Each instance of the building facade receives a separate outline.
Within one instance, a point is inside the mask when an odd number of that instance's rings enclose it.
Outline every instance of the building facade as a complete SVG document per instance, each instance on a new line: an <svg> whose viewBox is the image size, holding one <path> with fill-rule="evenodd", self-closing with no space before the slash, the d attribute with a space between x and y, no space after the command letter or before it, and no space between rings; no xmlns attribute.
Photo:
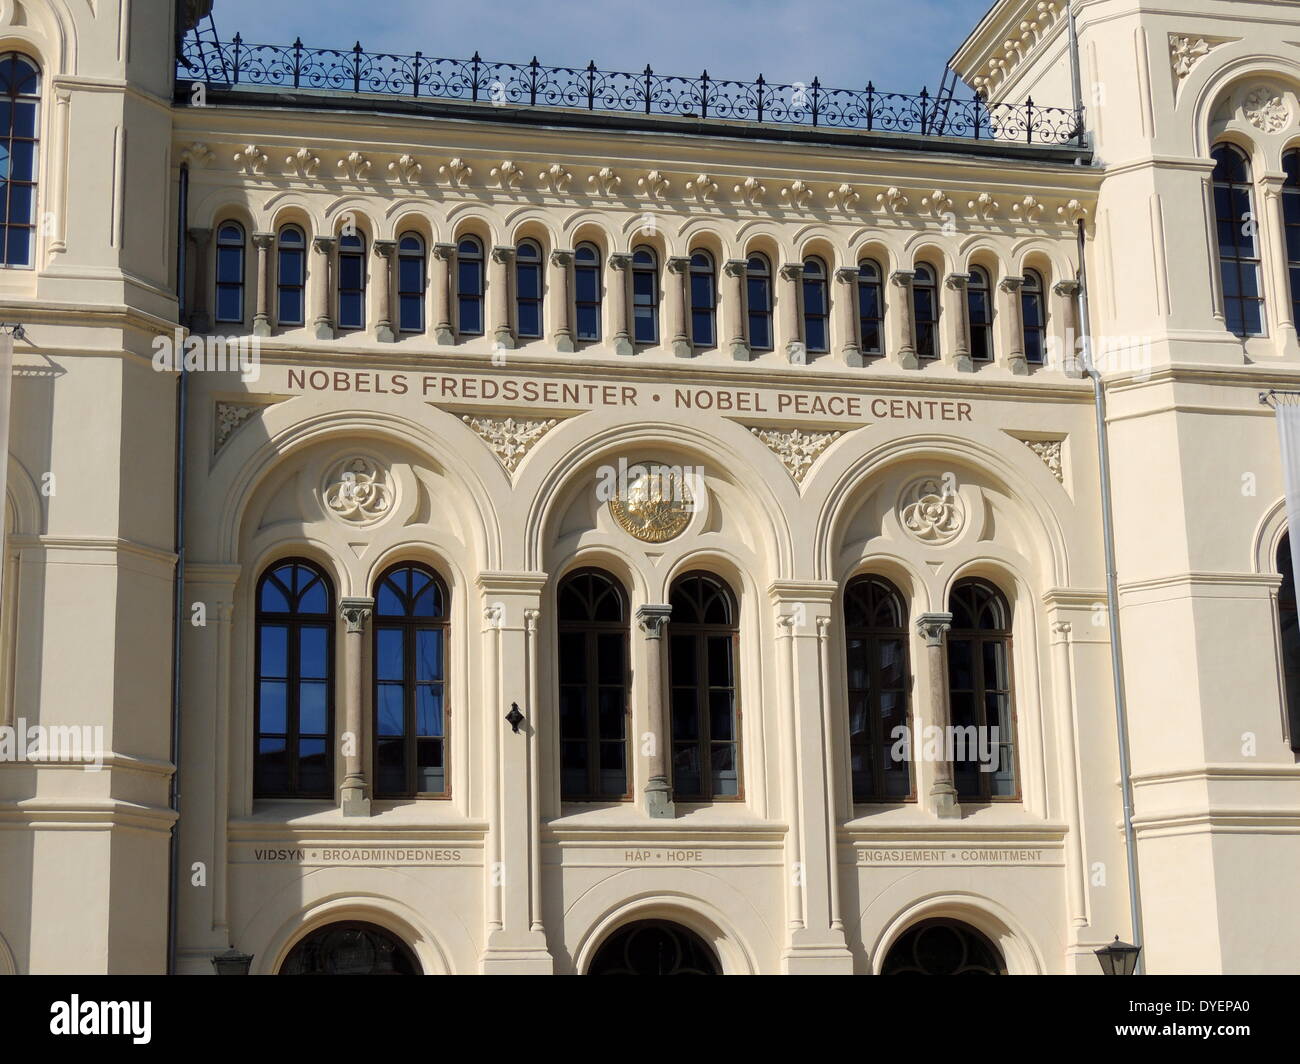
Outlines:
<svg viewBox="0 0 1300 1064"><path fill-rule="evenodd" d="M1273 413L1258 396L1300 380L1300 25L1294 3L1239 1L999 0L951 60L979 101L634 76L218 42L205 3L0 0L0 66L9 122L0 317L15 324L3 577L3 706L9 749L0 766L0 971L210 974L223 953L255 974L366 970L408 973L1099 973L1095 950L1115 938L1141 942L1148 972L1286 972L1300 955L1300 747L1297 620ZM1113 532L1120 640L1113 646L1105 543ZM1102 440L1090 364L1105 396Z"/></svg>

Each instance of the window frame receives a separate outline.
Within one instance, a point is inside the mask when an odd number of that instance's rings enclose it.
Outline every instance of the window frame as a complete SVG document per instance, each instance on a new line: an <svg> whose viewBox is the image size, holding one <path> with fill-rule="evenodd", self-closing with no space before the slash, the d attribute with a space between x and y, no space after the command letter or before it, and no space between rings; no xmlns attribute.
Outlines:
<svg viewBox="0 0 1300 1064"><path fill-rule="evenodd" d="M871 258L863 258L858 262L857 304L860 350L863 355L879 356L884 354L886 349L884 286L884 272L879 262ZM874 291L876 313L874 317L865 313L863 302L864 291ZM878 342L873 346L867 342L869 331L874 331Z"/></svg>
<svg viewBox="0 0 1300 1064"><path fill-rule="evenodd" d="M0 69L7 69L12 75L20 64L29 71L19 80L11 78L4 96L9 105L9 124L7 130L0 131L0 141L9 164L0 207L3 221L0 225L0 269L33 270L37 268L39 203L41 170L41 133L44 116L43 100L44 74L41 64L33 57L24 52L11 49L0 55ZM15 152L15 145L30 145L30 169L28 179L13 178L13 161L22 155ZM14 189L28 189L28 209L24 221L14 222ZM25 233L25 262L13 261L9 252L14 232ZM18 135L20 108L32 107L31 136ZM14 91L32 81L36 84L33 92Z"/></svg>
<svg viewBox="0 0 1300 1064"><path fill-rule="evenodd" d="M428 276L427 241L418 231L408 230L400 235L397 242L397 316L398 333L414 335L425 333L427 327L426 300ZM404 264L413 261L418 262L419 289L412 290L405 286ZM408 306L414 306L418 312L418 325L409 327L406 323L405 311ZM418 244L414 249L402 246L413 240Z"/></svg>
<svg viewBox="0 0 1300 1064"><path fill-rule="evenodd" d="M1243 340L1267 336L1267 307L1263 282L1262 249L1258 231L1258 213L1256 209L1253 169L1249 155L1234 143L1223 141L1213 147L1211 155L1215 162L1211 180L1219 288L1225 325L1231 334ZM1247 211L1242 218L1222 214L1222 199L1234 200L1244 195ZM1232 295L1226 282L1230 274L1235 277L1238 293L1244 292L1247 277L1253 274L1256 296ZM1234 156L1241 168L1243 180L1220 176L1227 169L1226 158ZM1258 330L1252 332L1248 324L1247 306L1257 307L1259 319ZM1235 234L1231 250L1222 242L1226 225ZM1237 303L1241 317L1240 329L1234 328L1232 305ZM1251 242L1253 254L1243 254L1243 237Z"/></svg>
<svg viewBox="0 0 1300 1064"><path fill-rule="evenodd" d="M342 331L360 331L366 329L367 315L367 294L368 274L367 263L368 241L365 234L358 230L341 234L338 239L336 292L338 329ZM359 287L345 287L345 260L355 263L359 280ZM345 297L355 300L359 315L355 320L344 321ZM345 241L356 242L345 246Z"/></svg>
<svg viewBox="0 0 1300 1064"><path fill-rule="evenodd" d="M1291 305L1291 322L1300 330L1300 147L1293 147L1282 153L1282 167L1287 176L1282 187L1279 207L1280 211Z"/></svg>
<svg viewBox="0 0 1300 1064"><path fill-rule="evenodd" d="M1274 556L1274 567L1282 579L1275 600L1281 694L1288 735L1289 745L1293 752L1300 754L1300 600L1297 595L1288 530L1280 537ZM1295 632L1295 646L1288 652L1288 630Z"/></svg>
<svg viewBox="0 0 1300 1064"><path fill-rule="evenodd" d="M517 243L514 256L515 336L522 340L542 339L545 335L545 319L544 304L546 292L544 269L545 258L541 244L533 238L524 238ZM524 307L530 307L536 313L536 331L524 331ZM525 272L533 273L536 296L523 296Z"/></svg>
<svg viewBox="0 0 1300 1064"><path fill-rule="evenodd" d="M1033 366L1042 366L1046 364L1047 317L1046 286L1043 275L1037 269L1027 268L1023 273L1020 291L1020 304L1026 364Z"/></svg>
<svg viewBox="0 0 1300 1064"><path fill-rule="evenodd" d="M583 241L576 246L574 252L574 305L573 309L574 341L582 343L600 343L603 333L603 314L602 255L599 247L591 241ZM584 309L594 317L594 331L590 335L584 334L582 323ZM590 286L595 299L583 299L584 277ZM583 253L588 253L592 257L584 262Z"/></svg>
<svg viewBox="0 0 1300 1064"><path fill-rule="evenodd" d="M830 327L829 276L827 262L818 255L804 257L801 281L801 308L804 349L809 354L829 354L831 344ZM816 295L821 311L810 311L810 293ZM817 324L821 332L820 344L813 344L813 324Z"/></svg>
<svg viewBox="0 0 1300 1064"><path fill-rule="evenodd" d="M224 325L245 325L247 318L246 286L248 257L247 252L247 228L240 222L232 218L223 221L217 226L214 247L213 295L214 301L212 319L214 323ZM229 252L235 252L238 265L238 281L223 281L223 260ZM237 317L223 316L222 307L222 291L235 291L239 312ZM238 232L238 238L228 235L229 231Z"/></svg>
<svg viewBox="0 0 1300 1064"><path fill-rule="evenodd" d="M716 318L717 294L716 264L714 255L707 248L696 248L690 252L688 269L689 289L690 342L694 349L711 349L717 347L717 322ZM702 340L699 328L702 321L707 323L708 337ZM707 286L707 296L699 290Z"/></svg>
<svg viewBox="0 0 1300 1064"><path fill-rule="evenodd" d="M660 275L661 257L656 250L648 245L638 245L632 252L630 269L632 284L632 341L635 345L652 346L660 343L659 309L662 289ZM642 297L637 294L637 280L639 276L650 280L651 294L649 302L638 302ZM650 323L650 338L643 338L640 324L644 321ZM650 262L638 262L638 256L645 256ZM638 309L649 313L638 314Z"/></svg>
<svg viewBox="0 0 1300 1064"><path fill-rule="evenodd" d="M466 233L458 237L456 243L456 332L459 337L476 337L486 335L485 303L486 280L484 240L475 233ZM465 317L464 310L467 304L477 308L478 329L466 329L464 322ZM477 292L466 292L464 283L466 266L472 267L475 274ZM471 244L474 250L467 250Z"/></svg>
<svg viewBox="0 0 1300 1064"><path fill-rule="evenodd" d="M966 306L970 354L972 362L991 365L996 359L996 342L994 321L996 312L992 274L983 266L972 264L969 268L967 283ZM977 299L982 301L981 321L977 319L976 309ZM977 353L977 346L983 346L984 354ZM982 337L982 344L977 345L977 337Z"/></svg>
<svg viewBox="0 0 1300 1064"><path fill-rule="evenodd" d="M774 309L773 296L773 273L770 260L766 254L760 251L753 251L746 258L746 338L751 351L771 351L775 349ZM756 342L754 325L757 319L766 335L766 343ZM755 296L756 286L761 295L760 306L755 310Z"/></svg>
<svg viewBox="0 0 1300 1064"><path fill-rule="evenodd" d="M278 230L276 238L277 259L276 266L276 319L278 327L300 327L306 324L306 278L308 241L304 228L296 223L287 223ZM297 319L287 318L283 315L284 295L286 291L297 295L299 311ZM285 282L285 255L298 255L298 282ZM286 234L296 234L300 241L299 247L285 246Z"/></svg>
<svg viewBox="0 0 1300 1064"><path fill-rule="evenodd" d="M913 326L915 333L915 350L918 360L938 360L941 356L940 316L941 312L938 287L938 271L928 263L915 263L911 295L913 306ZM927 294L931 310L928 316L923 317L921 311L921 297ZM922 280L923 275L928 279Z"/></svg>

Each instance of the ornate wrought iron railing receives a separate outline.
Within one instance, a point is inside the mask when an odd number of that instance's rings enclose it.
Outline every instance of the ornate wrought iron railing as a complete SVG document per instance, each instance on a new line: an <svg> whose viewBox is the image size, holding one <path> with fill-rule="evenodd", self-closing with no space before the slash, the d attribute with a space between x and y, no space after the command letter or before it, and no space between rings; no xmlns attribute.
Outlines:
<svg viewBox="0 0 1300 1064"><path fill-rule="evenodd" d="M648 66L640 74L599 69L594 62L582 69L543 66L535 59L525 64L484 61L477 53L469 60L367 52L358 44L349 50L307 48L298 40L289 46L247 44L238 34L228 42L203 42L191 34L184 43L177 67L178 80L238 86L376 94L421 99L470 101L505 106L576 108L589 111L692 118L1049 145L1084 145L1082 115L1073 109L1025 104L989 103L979 96L960 100L950 93L912 95L881 92L870 83L863 89L827 89L817 80L793 84L715 79L705 72L698 77L659 74Z"/></svg>

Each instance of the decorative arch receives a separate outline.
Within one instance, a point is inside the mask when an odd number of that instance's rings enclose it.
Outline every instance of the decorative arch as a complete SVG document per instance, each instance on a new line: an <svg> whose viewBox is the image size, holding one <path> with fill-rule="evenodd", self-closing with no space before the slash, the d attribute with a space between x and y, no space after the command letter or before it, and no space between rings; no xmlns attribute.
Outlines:
<svg viewBox="0 0 1300 1064"><path fill-rule="evenodd" d="M1000 903L973 892L953 891L932 894L907 906L886 923L873 942L865 943L868 949L872 974L880 975L889 950L907 931L924 920L945 918L967 924L985 936L1001 952L1008 974L1019 975L1047 974L1048 970L1044 963L1042 950L1015 916ZM870 914L869 908L861 914L865 926Z"/></svg>

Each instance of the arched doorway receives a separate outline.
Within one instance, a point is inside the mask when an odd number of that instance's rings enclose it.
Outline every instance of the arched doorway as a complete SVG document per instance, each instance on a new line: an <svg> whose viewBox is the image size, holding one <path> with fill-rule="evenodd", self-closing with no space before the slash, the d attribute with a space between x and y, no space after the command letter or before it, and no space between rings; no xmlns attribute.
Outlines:
<svg viewBox="0 0 1300 1064"><path fill-rule="evenodd" d="M952 919L928 919L908 929L890 948L882 968L883 975L1006 975L1006 967L1001 952L988 938L970 925Z"/></svg>
<svg viewBox="0 0 1300 1064"><path fill-rule="evenodd" d="M721 975L719 962L712 948L699 936L681 925L659 920L647 920L629 924L616 931L602 944L589 968L588 975Z"/></svg>
<svg viewBox="0 0 1300 1064"><path fill-rule="evenodd" d="M418 959L407 945L384 928L364 922L342 922L328 925L311 932L295 945L281 966L280 975L423 975Z"/></svg>

